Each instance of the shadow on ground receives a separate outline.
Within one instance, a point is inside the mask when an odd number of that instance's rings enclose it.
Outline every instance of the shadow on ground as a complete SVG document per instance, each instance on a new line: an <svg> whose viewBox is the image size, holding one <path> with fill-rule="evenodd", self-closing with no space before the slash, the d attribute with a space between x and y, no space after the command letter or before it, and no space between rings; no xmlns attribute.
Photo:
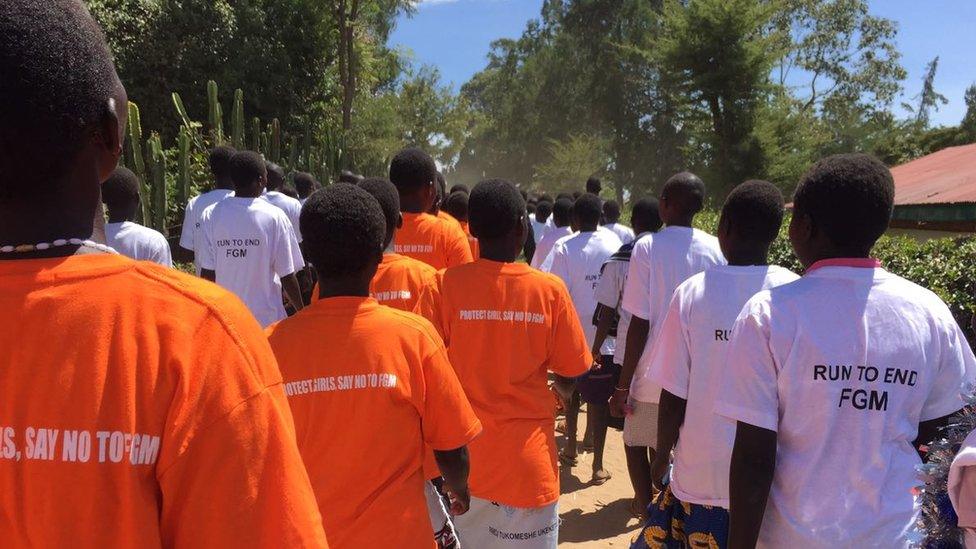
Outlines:
<svg viewBox="0 0 976 549"><path fill-rule="evenodd" d="M560 542L579 542L594 541L616 536L633 530L632 526L628 528L630 498L623 498L602 506L594 512L584 513L578 509L572 509L560 515L562 522L560 526Z"/></svg>

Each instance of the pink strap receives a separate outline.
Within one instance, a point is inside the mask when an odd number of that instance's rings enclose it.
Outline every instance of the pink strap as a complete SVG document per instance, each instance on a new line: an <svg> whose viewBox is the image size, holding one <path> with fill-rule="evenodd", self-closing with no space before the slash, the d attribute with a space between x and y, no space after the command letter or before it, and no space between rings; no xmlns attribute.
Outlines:
<svg viewBox="0 0 976 549"><path fill-rule="evenodd" d="M878 259L874 258L833 258L818 261L809 267L805 273L809 273L821 268L828 267L843 267L866 268L880 268L882 265Z"/></svg>

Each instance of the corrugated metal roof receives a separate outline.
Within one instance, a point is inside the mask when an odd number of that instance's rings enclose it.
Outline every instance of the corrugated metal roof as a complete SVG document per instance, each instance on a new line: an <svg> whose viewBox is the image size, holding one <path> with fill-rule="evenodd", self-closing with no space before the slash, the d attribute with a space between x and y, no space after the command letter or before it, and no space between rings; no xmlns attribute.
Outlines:
<svg viewBox="0 0 976 549"><path fill-rule="evenodd" d="M967 145L947 148L896 167L891 170L896 188L895 205L976 203L976 143Z"/></svg>

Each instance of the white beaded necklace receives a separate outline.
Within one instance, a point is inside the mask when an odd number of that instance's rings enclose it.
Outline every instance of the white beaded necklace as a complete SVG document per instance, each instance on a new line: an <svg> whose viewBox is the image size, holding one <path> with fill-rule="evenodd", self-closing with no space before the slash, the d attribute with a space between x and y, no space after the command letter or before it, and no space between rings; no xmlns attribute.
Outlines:
<svg viewBox="0 0 976 549"><path fill-rule="evenodd" d="M44 242L35 244L11 245L0 246L0 253L6 254L13 253L28 253L36 251L42 251L50 249L69 245L87 248L110 254L118 254L115 250L108 246L86 239L72 238L70 239L57 239L49 243Z"/></svg>

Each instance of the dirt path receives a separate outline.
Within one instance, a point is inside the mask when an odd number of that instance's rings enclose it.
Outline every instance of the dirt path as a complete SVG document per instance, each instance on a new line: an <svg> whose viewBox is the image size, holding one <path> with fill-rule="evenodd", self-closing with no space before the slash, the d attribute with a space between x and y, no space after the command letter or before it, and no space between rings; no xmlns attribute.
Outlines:
<svg viewBox="0 0 976 549"><path fill-rule="evenodd" d="M604 466L614 476L602 486L590 486L592 454L584 453L579 456L578 465L572 469L564 468L561 472L561 496L559 504L560 517L563 521L560 527L560 548L593 549L610 547L626 549L639 530L639 522L630 515L629 508L633 492L628 478L621 432L610 428L607 437L607 442L604 458ZM579 421L579 438L583 434L585 427L585 413L581 413ZM558 440L561 448L566 439L560 436Z"/></svg>

